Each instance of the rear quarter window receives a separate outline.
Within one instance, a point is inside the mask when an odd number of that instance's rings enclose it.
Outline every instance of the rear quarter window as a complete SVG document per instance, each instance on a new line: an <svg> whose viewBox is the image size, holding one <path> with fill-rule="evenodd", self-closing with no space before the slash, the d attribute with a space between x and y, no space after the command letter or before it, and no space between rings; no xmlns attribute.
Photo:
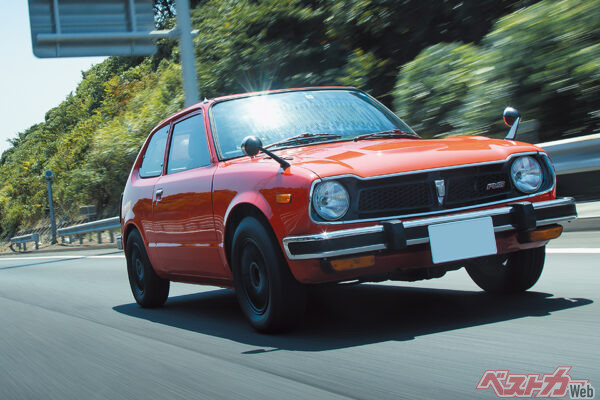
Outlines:
<svg viewBox="0 0 600 400"><path fill-rule="evenodd" d="M155 132L153 136L152 136L144 154L142 164L139 170L140 177L145 178L159 176L162 172L165 152L169 127L168 125Z"/></svg>

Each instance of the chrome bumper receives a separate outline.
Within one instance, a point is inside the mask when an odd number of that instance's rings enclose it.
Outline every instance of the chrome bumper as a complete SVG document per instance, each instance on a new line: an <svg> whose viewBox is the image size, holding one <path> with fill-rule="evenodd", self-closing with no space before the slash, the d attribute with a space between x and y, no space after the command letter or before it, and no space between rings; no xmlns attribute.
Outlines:
<svg viewBox="0 0 600 400"><path fill-rule="evenodd" d="M563 198L554 200L534 203L526 202L513 203L506 206L477 211L404 221L396 220L386 221L373 226L333 231L310 235L287 237L283 239L283 244L286 255L291 260L296 260L334 257L369 252L386 250L391 251L402 251L407 246L429 243L428 226L436 224L459 221L488 216L493 218L494 232L513 231L529 231L537 227L575 220L577 216L574 198Z"/></svg>
<svg viewBox="0 0 600 400"><path fill-rule="evenodd" d="M117 249L122 250L123 250L122 235L117 235L116 240L116 245Z"/></svg>

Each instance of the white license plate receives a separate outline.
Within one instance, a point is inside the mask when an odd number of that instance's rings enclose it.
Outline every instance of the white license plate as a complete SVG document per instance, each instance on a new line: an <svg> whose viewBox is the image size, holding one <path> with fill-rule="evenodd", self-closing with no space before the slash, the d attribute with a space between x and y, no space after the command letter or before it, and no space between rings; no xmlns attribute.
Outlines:
<svg viewBox="0 0 600 400"><path fill-rule="evenodd" d="M432 258L435 264L459 260L496 254L497 250L492 220L491 216L454 222L436 224L428 226Z"/></svg>

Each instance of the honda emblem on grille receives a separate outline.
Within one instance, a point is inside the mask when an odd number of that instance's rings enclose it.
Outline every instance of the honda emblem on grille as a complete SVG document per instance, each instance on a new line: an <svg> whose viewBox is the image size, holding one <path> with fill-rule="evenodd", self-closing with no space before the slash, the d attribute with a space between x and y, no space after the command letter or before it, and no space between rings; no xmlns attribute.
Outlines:
<svg viewBox="0 0 600 400"><path fill-rule="evenodd" d="M440 206L443 204L446 193L445 186L445 182L442 178L442 180L436 180L434 181L436 188L437 192L437 196L438 202Z"/></svg>

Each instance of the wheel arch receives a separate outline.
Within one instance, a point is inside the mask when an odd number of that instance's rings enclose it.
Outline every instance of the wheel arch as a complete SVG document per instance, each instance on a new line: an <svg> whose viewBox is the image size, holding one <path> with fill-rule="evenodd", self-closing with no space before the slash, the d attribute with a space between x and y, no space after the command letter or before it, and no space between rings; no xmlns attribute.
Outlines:
<svg viewBox="0 0 600 400"><path fill-rule="evenodd" d="M228 266L231 272L231 253L233 237L237 228L242 220L246 217L251 216L256 218L265 225L272 238L277 244L277 248L282 251L281 246L270 221L265 214L259 207L251 203L243 202L235 205L228 214L225 226L224 239L224 249Z"/></svg>
<svg viewBox="0 0 600 400"><path fill-rule="evenodd" d="M127 251L127 241L128 237L133 230L137 230L145 243L147 242L142 231L134 222L130 221L125 226L123 230L122 240L123 250L126 255Z"/></svg>

